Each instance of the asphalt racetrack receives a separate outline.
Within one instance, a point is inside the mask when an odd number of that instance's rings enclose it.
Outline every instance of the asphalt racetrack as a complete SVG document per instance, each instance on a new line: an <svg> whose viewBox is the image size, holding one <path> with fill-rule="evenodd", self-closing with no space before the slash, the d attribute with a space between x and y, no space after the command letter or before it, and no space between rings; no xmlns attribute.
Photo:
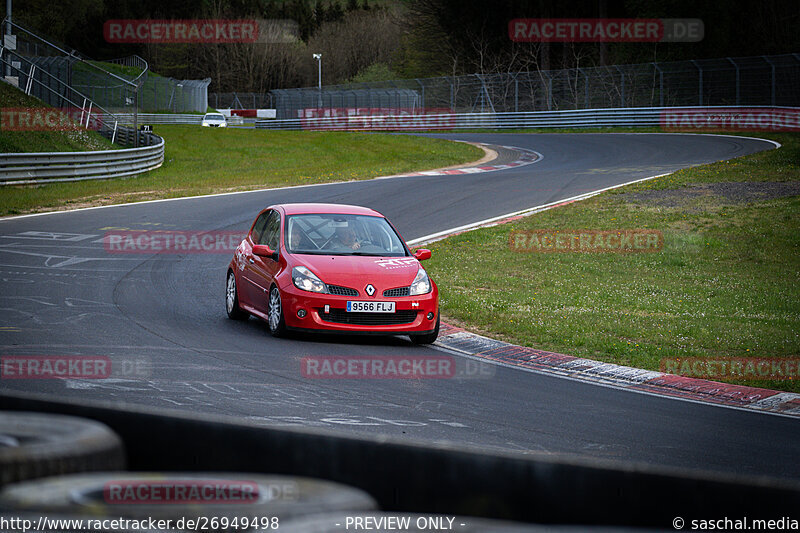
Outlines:
<svg viewBox="0 0 800 533"><path fill-rule="evenodd" d="M641 178L773 148L771 143L747 138L666 134L448 134L441 137L528 148L545 156L533 165L481 174L395 178L139 204L0 220L0 355L97 355L147 363L144 374L100 380L0 380L0 388L49 394L60 399L99 400L230 416L269 426L319 427L346 433L378 433L425 442L445 440L485 449L574 454L747 474L800 478L800 425L795 419L646 395L498 366L484 376L461 379L399 380L309 380L300 375L300 357L317 355L442 355L442 351L412 345L407 338L300 337L275 340L261 321L234 322L226 318L223 297L228 254L142 255L110 254L103 249L102 236L111 229L154 230L229 230L245 232L259 210L273 203L308 201L368 205L389 217L407 240Z"/></svg>

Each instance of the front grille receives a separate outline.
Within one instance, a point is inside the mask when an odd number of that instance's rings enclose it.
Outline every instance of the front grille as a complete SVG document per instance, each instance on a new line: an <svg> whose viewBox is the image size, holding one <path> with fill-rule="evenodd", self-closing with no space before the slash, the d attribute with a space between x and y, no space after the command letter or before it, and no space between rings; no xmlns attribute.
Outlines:
<svg viewBox="0 0 800 533"><path fill-rule="evenodd" d="M403 310L392 313L376 313L348 312L343 309L331 308L329 313L324 313L320 308L319 315L323 321L342 324L363 325L367 326L374 325L392 325L411 324L416 318L418 312L411 310Z"/></svg>
<svg viewBox="0 0 800 533"><path fill-rule="evenodd" d="M399 287L401 288L396 288L384 290L383 295L385 297L402 297L409 296L410 291L409 287Z"/></svg>
<svg viewBox="0 0 800 533"><path fill-rule="evenodd" d="M335 295L350 296L358 296L359 294L357 290L351 288L333 285L328 285L328 290L329 294Z"/></svg>

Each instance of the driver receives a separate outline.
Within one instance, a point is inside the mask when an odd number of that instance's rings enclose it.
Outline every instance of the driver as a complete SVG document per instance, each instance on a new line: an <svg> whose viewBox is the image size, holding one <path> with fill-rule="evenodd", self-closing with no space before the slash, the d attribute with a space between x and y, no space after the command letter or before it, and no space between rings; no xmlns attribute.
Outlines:
<svg viewBox="0 0 800 533"><path fill-rule="evenodd" d="M348 227L336 227L334 235L334 239L340 246L356 250L360 248L361 246L357 239L354 231Z"/></svg>

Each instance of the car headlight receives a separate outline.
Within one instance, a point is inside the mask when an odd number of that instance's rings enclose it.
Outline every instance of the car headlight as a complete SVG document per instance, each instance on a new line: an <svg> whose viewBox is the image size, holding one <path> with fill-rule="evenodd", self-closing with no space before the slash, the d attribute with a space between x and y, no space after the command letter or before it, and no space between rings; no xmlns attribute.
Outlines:
<svg viewBox="0 0 800 533"><path fill-rule="evenodd" d="M295 286L300 289L305 291L321 293L327 293L327 286L316 275L307 268L302 266L292 268L292 280Z"/></svg>
<svg viewBox="0 0 800 533"><path fill-rule="evenodd" d="M413 296L416 295L428 294L432 289L431 283L426 271L421 267L420 267L412 283L409 288L409 295Z"/></svg>

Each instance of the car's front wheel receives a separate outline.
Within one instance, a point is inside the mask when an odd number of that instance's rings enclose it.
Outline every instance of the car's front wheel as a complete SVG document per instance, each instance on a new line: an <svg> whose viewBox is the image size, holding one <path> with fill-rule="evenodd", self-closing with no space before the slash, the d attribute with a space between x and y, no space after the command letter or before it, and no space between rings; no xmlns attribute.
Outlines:
<svg viewBox="0 0 800 533"><path fill-rule="evenodd" d="M276 337L280 337L284 335L286 331L284 316L283 312L280 292L277 286L273 286L270 291L268 306L268 326L271 334Z"/></svg>
<svg viewBox="0 0 800 533"><path fill-rule="evenodd" d="M431 333L419 335L410 335L411 341L415 344L431 344L435 342L438 337L440 326L440 318L437 312L437 319L435 329Z"/></svg>
<svg viewBox="0 0 800 533"><path fill-rule="evenodd" d="M228 317L234 320L244 320L249 318L249 313L241 309L239 305L238 294L235 275L231 269L228 273L226 285L226 310Z"/></svg>

